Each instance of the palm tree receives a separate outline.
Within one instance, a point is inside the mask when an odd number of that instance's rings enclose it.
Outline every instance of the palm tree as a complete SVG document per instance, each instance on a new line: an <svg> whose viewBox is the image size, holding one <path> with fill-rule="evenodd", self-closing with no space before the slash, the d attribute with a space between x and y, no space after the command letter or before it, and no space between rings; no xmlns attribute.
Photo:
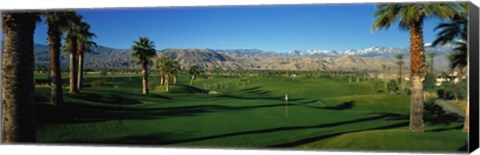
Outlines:
<svg viewBox="0 0 480 155"><path fill-rule="evenodd" d="M51 96L50 103L54 105L63 104L63 96L62 83L60 61L61 37L63 33L68 25L69 19L76 13L72 12L46 12L42 14L45 18L45 22L48 26L48 42L50 53L50 78Z"/></svg>
<svg viewBox="0 0 480 155"><path fill-rule="evenodd" d="M174 84L176 84L178 72L181 70L181 66L178 61L172 61L172 73L174 77Z"/></svg>
<svg viewBox="0 0 480 155"><path fill-rule="evenodd" d="M430 60L429 67L430 67L429 70L430 68L430 73L433 74L435 73L433 72L434 66L434 58L436 57L436 53L432 52L429 52L426 54L427 56Z"/></svg>
<svg viewBox="0 0 480 155"><path fill-rule="evenodd" d="M156 57L156 52L154 43L149 38L145 37L140 37L138 41L134 41L134 45L131 48L132 52L133 50L132 56L138 59L138 64L142 65L141 66L142 74L142 84L143 88L142 92L143 94L147 94L149 93L148 88L148 65L152 63L151 60L152 57Z"/></svg>
<svg viewBox="0 0 480 155"><path fill-rule="evenodd" d="M190 68L189 72L192 76L190 84L190 86L194 87L193 86L194 81L199 74L201 74L202 71L201 70L200 66L196 65L194 65Z"/></svg>
<svg viewBox="0 0 480 155"><path fill-rule="evenodd" d="M77 46L78 46L77 50L78 58L78 70L77 77L78 75L77 82L77 88L81 89L83 86L83 79L84 53L86 52L90 52L92 48L97 46L98 45L94 42L90 40L97 35L93 34L95 33L90 32L90 26L87 22L84 22L80 23L80 32L77 39Z"/></svg>
<svg viewBox="0 0 480 155"><path fill-rule="evenodd" d="M170 58L168 57L162 57L156 60L157 64L156 66L159 71L160 77L161 79L160 80L162 87L165 83L165 74L168 72L164 72L166 71L162 68L162 64L163 65L168 61L170 61Z"/></svg>
<svg viewBox="0 0 480 155"><path fill-rule="evenodd" d="M403 59L404 55L399 53L400 54L396 54L395 57L397 60L396 64L399 66L398 73L398 78L399 76L398 83L401 84L402 82L402 70L404 62Z"/></svg>
<svg viewBox="0 0 480 155"><path fill-rule="evenodd" d="M425 77L425 61L423 35L423 24L424 20L432 17L436 17L444 19L451 18L456 14L456 5L453 3L409 3L405 4L378 4L378 9L375 13L376 20L371 29L387 29L398 20L401 29L410 31L410 72L412 80L412 89L410 115L410 124L409 126L410 130L417 132L422 132L424 124L423 121L423 81Z"/></svg>
<svg viewBox="0 0 480 155"><path fill-rule="evenodd" d="M2 12L2 22L4 45L2 63L2 93L3 109L2 132L3 136L1 141L5 143L28 142L36 142L35 130L34 107L35 90L34 83L34 54L33 50L34 40L33 42L35 25L38 20L38 14L34 13L22 13Z"/></svg>
<svg viewBox="0 0 480 155"><path fill-rule="evenodd" d="M468 56L466 52L463 52L467 50L467 44L464 42L458 41L460 42L456 42L457 47L455 49L454 47L454 52L448 56L448 57L450 61L450 68L453 69L458 68L458 72L457 77L459 80L462 80L463 74L463 69L468 65L468 61L467 60Z"/></svg>
<svg viewBox="0 0 480 155"><path fill-rule="evenodd" d="M446 22L440 24L433 30L440 30L437 34L437 38L432 44L432 46L444 45L448 43L453 42L457 39L459 39L465 41L467 40L467 36L468 32L467 33L468 23L468 3L464 2L460 2L459 5L457 12L453 17Z"/></svg>
<svg viewBox="0 0 480 155"><path fill-rule="evenodd" d="M437 39L433 43L434 46L440 45L444 45L448 43L453 43L457 46L454 51L449 57L451 63L450 65L451 69L458 68L458 76L460 80L463 75L463 69L467 64L467 50L466 43L467 39L468 17L468 3L459 3L459 7L458 12L455 16L448 21L449 22L442 23L435 28L435 30L440 30L437 35Z"/></svg>
<svg viewBox="0 0 480 155"><path fill-rule="evenodd" d="M450 68L453 69L458 68L458 79L462 80L463 69L467 66L468 62L467 58L467 49L466 45L467 39L468 30L467 32L468 24L468 3L462 1L459 5L458 13L452 18L448 22L442 23L435 28L435 30L440 30L437 35L437 39L433 43L434 46L439 45L443 45L447 43L454 42L458 46L451 55L449 55L450 64ZM469 118L469 106L467 103L467 113L465 119L463 131L468 132L469 130L468 126L469 124L468 116Z"/></svg>
<svg viewBox="0 0 480 155"><path fill-rule="evenodd" d="M163 76L165 77L161 79L164 80L164 84L166 87L166 92L169 92L169 76L173 71L173 61L168 57L162 57L158 59L157 60L157 64L158 68L160 71L161 76Z"/></svg>
<svg viewBox="0 0 480 155"><path fill-rule="evenodd" d="M386 73L387 69L386 65L382 64L383 74L384 84L384 88L387 89L387 80Z"/></svg>
<svg viewBox="0 0 480 155"><path fill-rule="evenodd" d="M81 29L82 17L79 15L77 15L71 18L70 17L69 23L67 29L66 44L66 48L69 52L70 58L69 86L69 93L72 94L79 93L79 91L77 85L77 81L78 75L77 77L78 69L78 57L77 59L78 53L78 41L80 34Z"/></svg>

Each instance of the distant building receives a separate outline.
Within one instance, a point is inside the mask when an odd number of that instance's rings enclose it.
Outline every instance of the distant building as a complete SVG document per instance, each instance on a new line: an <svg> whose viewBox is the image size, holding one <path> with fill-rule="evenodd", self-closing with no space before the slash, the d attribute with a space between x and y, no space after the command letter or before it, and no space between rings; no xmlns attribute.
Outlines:
<svg viewBox="0 0 480 155"><path fill-rule="evenodd" d="M441 74L436 76L436 86L440 86L445 82L452 82L453 80L453 83L458 83L460 81L458 77L458 73L459 72L455 71L449 74ZM460 78L465 79L466 76L464 75Z"/></svg>

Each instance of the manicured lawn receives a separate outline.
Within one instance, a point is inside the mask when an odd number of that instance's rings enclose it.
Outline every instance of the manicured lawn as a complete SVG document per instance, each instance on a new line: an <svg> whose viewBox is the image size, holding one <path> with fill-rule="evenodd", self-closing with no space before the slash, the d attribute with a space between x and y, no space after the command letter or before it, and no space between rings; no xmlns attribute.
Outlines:
<svg viewBox="0 0 480 155"><path fill-rule="evenodd" d="M467 144L467 135L461 131L463 120L436 121L432 122L427 120L424 133L413 133L408 130L409 97L405 95L395 95L374 92L372 80L350 83L345 79L308 78L264 77L206 77L197 79L192 87L188 87L190 76L180 74L177 86L171 81L170 93L165 92L164 86L160 86L159 77L151 76L154 86L149 95L141 95L141 78L136 75L113 75L101 76L86 74L85 88L77 95L71 95L65 90L65 105L49 105L49 88L37 88L37 134L39 143L136 144L177 147L181 146L190 147L266 148L291 149L340 150L375 150L443 152L456 152ZM106 84L99 87L92 87L88 84L95 80L104 80ZM285 93L289 98L287 110L284 99ZM36 78L47 78L44 74Z"/></svg>

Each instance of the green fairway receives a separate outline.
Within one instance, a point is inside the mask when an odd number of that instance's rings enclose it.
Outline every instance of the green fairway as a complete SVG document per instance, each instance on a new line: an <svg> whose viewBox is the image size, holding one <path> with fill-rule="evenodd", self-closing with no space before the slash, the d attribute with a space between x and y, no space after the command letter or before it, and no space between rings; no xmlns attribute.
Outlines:
<svg viewBox="0 0 480 155"><path fill-rule="evenodd" d="M345 79L335 79L307 77L288 78L284 77L257 77L253 76L237 77L217 77L213 76L198 78L192 87L188 86L191 76L181 74L176 85L170 80L170 92L165 92L165 87L160 85L160 77L152 75L150 79L154 85L149 95L141 95L141 79L139 75L125 75L119 74L102 76L94 74L87 74L84 88L79 95L69 95L65 88L64 94L65 105L49 105L50 88L36 88L37 113L37 140L41 143L131 144L154 145L174 147L182 146L189 147L261 148L335 150L375 150L445 152L455 152L466 148L467 134L462 131L463 120L439 121L426 120L425 132L417 134L408 130L410 98L404 94L379 93L373 90L374 81L363 81L350 83ZM93 87L89 84L97 80L105 81L102 85ZM45 79L47 75L37 74L35 79ZM283 100L288 93L288 104Z"/></svg>

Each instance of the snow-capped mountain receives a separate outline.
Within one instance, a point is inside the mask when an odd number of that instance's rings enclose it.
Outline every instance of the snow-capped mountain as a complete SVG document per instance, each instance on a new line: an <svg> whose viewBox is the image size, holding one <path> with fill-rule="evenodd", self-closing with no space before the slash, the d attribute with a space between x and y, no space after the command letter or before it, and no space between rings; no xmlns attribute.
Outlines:
<svg viewBox="0 0 480 155"><path fill-rule="evenodd" d="M287 53L287 55L292 56L322 56L327 56L332 57L342 55L337 52L338 51L332 50L324 50L316 49L313 49L309 50L302 51L298 50L292 50Z"/></svg>
<svg viewBox="0 0 480 155"><path fill-rule="evenodd" d="M359 49L341 50L340 51L332 50L313 49L309 50L292 50L287 53L287 55L292 56L322 56L335 57L349 55L349 56L370 57L378 57L383 58L389 60L394 60L394 55L400 53L405 55L405 57L410 55L408 47L400 47L402 48L394 47L384 47L375 46L363 49ZM447 44L443 46L432 47L428 42L425 47L425 52L432 52L437 53L437 57L438 56L446 55L451 54L455 46L452 44Z"/></svg>

